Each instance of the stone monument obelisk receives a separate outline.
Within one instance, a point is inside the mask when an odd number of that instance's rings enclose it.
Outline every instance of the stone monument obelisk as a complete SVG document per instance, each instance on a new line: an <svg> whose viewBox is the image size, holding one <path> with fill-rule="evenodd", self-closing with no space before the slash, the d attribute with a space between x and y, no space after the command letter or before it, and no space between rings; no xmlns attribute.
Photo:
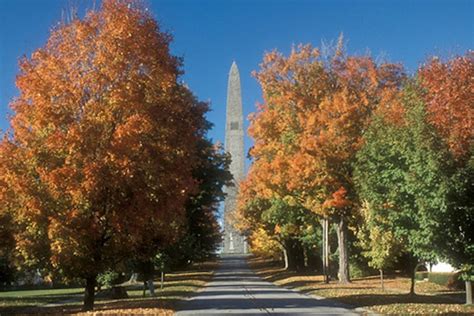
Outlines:
<svg viewBox="0 0 474 316"><path fill-rule="evenodd" d="M234 186L229 186L224 189L227 194L224 203L224 246L223 253L247 253L247 246L245 238L234 228L232 212L233 213L235 209L239 182L244 178L245 171L244 144L243 114L242 105L240 79L239 71L235 62L233 62L229 73L227 94L226 117L225 144L225 149L231 156L230 172L232 173L234 180Z"/></svg>

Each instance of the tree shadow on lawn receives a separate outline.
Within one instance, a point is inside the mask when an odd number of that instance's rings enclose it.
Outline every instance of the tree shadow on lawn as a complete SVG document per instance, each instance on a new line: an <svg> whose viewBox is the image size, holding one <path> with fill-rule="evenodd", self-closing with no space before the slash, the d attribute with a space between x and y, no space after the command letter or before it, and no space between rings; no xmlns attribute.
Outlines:
<svg viewBox="0 0 474 316"><path fill-rule="evenodd" d="M71 295L53 296L42 295L27 297L16 297L0 298L0 315L34 314L37 315L58 315L82 312L83 295L76 293ZM154 308L171 309L180 300L191 295L194 292L183 290L172 290L166 291L166 287L162 292L158 287L155 293L155 297L144 297L135 295L129 298L123 299L112 299L102 296L98 293L94 307L94 311L104 311L118 309L149 309ZM190 287L199 288L203 286L191 283L178 283L168 287ZM64 305L46 307L45 304L55 303L68 300L73 300L72 302L64 303ZM135 287L127 287L127 291L132 291L142 289ZM6 306L1 305L2 302L7 302Z"/></svg>
<svg viewBox="0 0 474 316"><path fill-rule="evenodd" d="M282 280L287 278L292 277L298 276L297 272L283 270L276 273L266 273L258 274L262 277L267 281L272 282L274 282Z"/></svg>
<svg viewBox="0 0 474 316"><path fill-rule="evenodd" d="M0 315L21 314L38 313L34 310L41 308L40 306L67 300L76 299L82 301L83 296L83 292L77 292L79 293L61 294L42 294L35 296L13 297L0 297Z"/></svg>
<svg viewBox="0 0 474 316"><path fill-rule="evenodd" d="M266 259L255 257L249 256L246 260L247 265L251 268L255 270L267 269L283 267L283 263L279 261L270 259Z"/></svg>
<svg viewBox="0 0 474 316"><path fill-rule="evenodd" d="M369 307L376 305L408 304L460 304L454 301L449 295L425 295L421 294L413 295L408 294L380 293L371 293L369 294L359 294L345 295L336 297L332 297L329 299L334 299L358 307ZM310 294L318 295L318 289L309 289L303 292ZM353 288L345 288L351 290Z"/></svg>
<svg viewBox="0 0 474 316"><path fill-rule="evenodd" d="M206 262L199 264L197 263L193 264L193 270L173 271L169 273L165 274L165 281L169 281L174 282L172 281L196 280L200 280L207 281L211 279L213 274L212 272L218 268L218 262L210 262Z"/></svg>
<svg viewBox="0 0 474 316"><path fill-rule="evenodd" d="M177 281L181 281L188 280L186 281L193 280L206 280L212 278L212 274L211 273L207 273L203 272L202 273L198 273L189 275L181 275L177 276L171 275L165 275L165 281L173 282Z"/></svg>
<svg viewBox="0 0 474 316"><path fill-rule="evenodd" d="M195 287L196 288L200 288L204 286L195 283L187 282L180 282L176 281L176 283L165 283L164 287L164 291L170 288L180 287L191 288ZM136 283L138 284L131 285L127 285L126 288L127 292L130 291L142 291L144 287L142 283ZM155 291L157 295L159 294L161 290L159 281L154 281L154 285ZM100 292L96 293L97 297L99 297L105 293L107 293L107 289L104 289ZM148 291L148 287L147 286L146 291Z"/></svg>
<svg viewBox="0 0 474 316"><path fill-rule="evenodd" d="M288 278L295 277L301 277L303 280L298 280L292 281L282 284L283 286L292 288L307 284L308 282L315 283L323 283L323 275L316 271L304 271L298 272L292 271L288 271L281 269L283 270L276 272L273 271L261 273L256 272L267 281L274 282L281 281ZM356 284L361 281L360 288L376 288L380 287L379 283L375 284L365 283L366 282L370 282L376 280L378 283L379 279L379 276L366 276L368 277L356 278L351 278L352 284ZM398 277L394 275L389 275L384 277L384 281L392 280ZM320 280L304 280L308 277L320 277ZM336 280L332 278L330 284L335 284ZM359 288L356 285L355 288Z"/></svg>
<svg viewBox="0 0 474 316"><path fill-rule="evenodd" d="M26 305L28 302L32 303L43 304L47 304L77 298L83 298L83 292L81 293L76 293L68 295L62 294L49 295L45 294L40 295L36 296L14 297L0 297L0 303L4 304L10 302L25 302ZM1 304L0 306L0 312L1 310Z"/></svg>
<svg viewBox="0 0 474 316"><path fill-rule="evenodd" d="M280 281L292 277L301 277L316 276L321 275L320 273L311 269L301 270L303 271L297 271L285 270L280 262L273 262L268 263L250 263L251 268L257 275L265 280L265 281L274 282Z"/></svg>
<svg viewBox="0 0 474 316"><path fill-rule="evenodd" d="M94 307L95 312L119 309L143 309L160 308L169 309L174 306L181 298L189 294L188 292L179 291L167 292L165 297L158 294L156 297L134 297L126 299L114 300L100 298L96 300ZM39 306L31 306L26 304L6 307L0 307L0 315L30 314L41 315L55 315L77 313L82 311L82 296L80 301L64 305L51 307Z"/></svg>
<svg viewBox="0 0 474 316"><path fill-rule="evenodd" d="M104 312L109 310L128 309L170 309L175 306L178 299L174 298L146 297L148 298L136 299L126 299L110 301L96 301L94 308L94 312ZM82 302L74 303L73 304L50 307L15 306L15 307L0 308L0 315L16 315L20 314L23 315L27 314L42 315L58 315L78 313L82 311Z"/></svg>
<svg viewBox="0 0 474 316"><path fill-rule="evenodd" d="M28 299L40 301L46 301L51 299L56 301L59 300L65 300L74 297L78 296L82 296L85 292L83 290L79 290L81 291L66 293L55 293L57 294L51 293L52 294L47 293L41 294L26 295L22 296L21 295L11 296L0 296L0 301L19 300L28 300ZM21 294L21 292L18 293Z"/></svg>
<svg viewBox="0 0 474 316"><path fill-rule="evenodd" d="M380 290L380 285L362 284L358 284L355 282L350 283L350 285L345 285L336 282L338 281L333 281L329 283L325 283L321 281L310 281L302 279L303 280L297 280L288 282L281 285L287 288L300 290L300 287L304 289L303 291L323 289L334 290L344 289L351 290Z"/></svg>

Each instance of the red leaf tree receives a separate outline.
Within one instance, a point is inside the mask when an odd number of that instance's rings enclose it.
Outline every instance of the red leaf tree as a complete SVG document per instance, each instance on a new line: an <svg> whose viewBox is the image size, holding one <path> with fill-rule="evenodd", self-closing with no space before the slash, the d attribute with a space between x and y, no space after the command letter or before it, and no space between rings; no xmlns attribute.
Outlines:
<svg viewBox="0 0 474 316"><path fill-rule="evenodd" d="M76 19L53 30L45 46L35 51L32 56L21 60L17 84L21 94L10 104L14 114L11 121L12 130L1 146L2 154L7 155L6 172L0 178L13 193L1 206L13 213L19 229L16 235L17 248L24 259L38 258L38 254L31 252L39 248L51 265L69 276L80 277L86 280L85 310L93 309L94 287L97 274L124 258L133 255L149 256L161 245L165 244L176 236L185 215L184 206L189 194L194 192L196 184L192 176L197 141L207 128L203 117L208 108L206 104L198 103L187 88L178 83L181 61L169 53L170 36L160 31L157 23L138 1L105 0L100 11L89 12L83 20Z"/></svg>
<svg viewBox="0 0 474 316"><path fill-rule="evenodd" d="M436 128L450 149L454 157L460 162L465 162L469 157L474 135L474 51L469 51L463 56L459 56L444 62L435 57L430 60L420 68L418 73L422 86L426 89L425 98L429 120Z"/></svg>

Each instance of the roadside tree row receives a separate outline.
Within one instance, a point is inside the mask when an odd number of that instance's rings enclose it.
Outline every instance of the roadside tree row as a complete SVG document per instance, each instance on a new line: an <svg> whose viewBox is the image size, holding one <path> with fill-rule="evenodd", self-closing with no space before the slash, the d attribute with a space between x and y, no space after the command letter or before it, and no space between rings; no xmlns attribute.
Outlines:
<svg viewBox="0 0 474 316"><path fill-rule="evenodd" d="M446 260L464 271L466 280L472 278L474 258L473 159L474 73L474 56L472 51L444 62L434 57L422 65L414 76L407 75L402 65L385 62L377 63L369 56L352 56L345 53L341 37L331 53L305 44L293 48L288 57L275 50L265 55L259 71L253 73L263 89L263 102L250 117L249 133L255 141L250 153L253 160L246 180L241 184L237 215L240 229L248 235L258 252L262 238L273 242L273 248L265 251L273 254L280 249L288 261L298 261L288 265L292 270L304 267L304 261L309 261L311 250L323 261L317 267L328 273L332 268L327 266L331 243L328 230L335 230L337 237L338 276L341 283L350 282L349 258L363 255L372 267L382 272L402 256L412 272L412 293L414 293L414 273L419 263Z"/></svg>

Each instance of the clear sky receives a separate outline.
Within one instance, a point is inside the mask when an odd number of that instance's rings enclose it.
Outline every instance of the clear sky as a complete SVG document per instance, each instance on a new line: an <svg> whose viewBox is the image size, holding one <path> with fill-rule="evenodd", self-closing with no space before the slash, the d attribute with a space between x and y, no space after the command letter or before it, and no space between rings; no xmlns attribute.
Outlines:
<svg viewBox="0 0 474 316"><path fill-rule="evenodd" d="M350 53L364 53L368 50L375 56L383 56L392 62L402 62L410 72L414 72L422 61L431 55L449 56L453 54L462 54L468 49L474 49L474 1L373 1L247 0L193 0L146 0L145 3L159 21L163 30L169 31L174 37L172 48L174 54L184 57L184 80L200 100L211 100L212 112L207 116L215 126L209 135L215 140L224 141L227 76L232 60L236 61L240 70L245 116L254 111L256 102L261 101L261 91L251 72L257 69L265 51L276 49L288 53L293 44L308 43L318 46L322 40L333 40L343 31ZM91 8L95 0L0 0L0 129L5 130L8 126L8 103L18 92L14 85L18 58L24 55L29 56L35 49L44 45L50 30L61 18L61 11L73 3L77 3L81 17L86 8ZM246 149L251 145L251 140L246 138Z"/></svg>

